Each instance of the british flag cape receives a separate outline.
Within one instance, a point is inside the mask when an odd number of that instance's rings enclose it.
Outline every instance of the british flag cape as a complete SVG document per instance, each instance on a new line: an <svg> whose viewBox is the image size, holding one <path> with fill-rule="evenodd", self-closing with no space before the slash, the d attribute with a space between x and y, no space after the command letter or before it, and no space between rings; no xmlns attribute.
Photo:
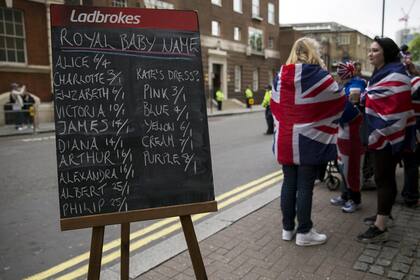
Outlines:
<svg viewBox="0 0 420 280"><path fill-rule="evenodd" d="M416 119L417 142L420 143L420 77L415 77L411 80L412 88L412 100L414 112Z"/></svg>
<svg viewBox="0 0 420 280"><path fill-rule="evenodd" d="M356 192L360 191L361 181L362 178L361 173L361 169L363 162L363 157L365 150L362 144L360 136L360 127L363 120L362 115L359 115L350 123L340 128L338 132L338 138L337 142L338 152L338 161L342 168L342 172L347 188L351 189L352 191Z"/></svg>
<svg viewBox="0 0 420 280"><path fill-rule="evenodd" d="M281 67L279 72L274 79L272 97L270 105L273 115L276 128L274 138L274 152L279 164L313 165L325 163L336 159L337 155L336 145L337 137L338 120L344 108L345 97L340 94L338 85L330 74L318 65L306 64L289 64Z"/></svg>
<svg viewBox="0 0 420 280"><path fill-rule="evenodd" d="M347 187L348 188L355 192L359 192L361 183L361 169L363 161L365 149L362 144L360 132L361 125L363 121L363 117L358 108L351 103L348 99L350 88L359 88L360 92L364 92L366 87L366 81L357 77L355 77L345 84L346 102L344 111L340 119L340 123L338 131L337 146L338 158L338 162L341 166L341 171Z"/></svg>
<svg viewBox="0 0 420 280"><path fill-rule="evenodd" d="M367 90L365 106L366 106L365 112L368 125L368 148L374 150L379 150L387 147L391 147L393 153L395 154L405 149L413 150L415 143L415 120L413 107L411 99L411 78L407 75L405 67L402 63L388 63L379 70L375 72L369 82Z"/></svg>

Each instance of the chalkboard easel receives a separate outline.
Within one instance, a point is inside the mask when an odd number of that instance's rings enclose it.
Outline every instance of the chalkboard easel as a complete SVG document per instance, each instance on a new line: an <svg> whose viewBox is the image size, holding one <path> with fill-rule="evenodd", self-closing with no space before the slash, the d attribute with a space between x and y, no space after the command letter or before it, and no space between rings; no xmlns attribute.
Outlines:
<svg viewBox="0 0 420 280"><path fill-rule="evenodd" d="M90 253L88 279L99 279L100 274L105 225L121 224L121 279L129 279L130 223L140 221L179 216L197 279L207 279L191 218L193 214L217 211L217 204L215 200L203 74L201 43L197 13L193 11L83 6L51 5L51 35L58 188L61 230L93 228Z"/></svg>
<svg viewBox="0 0 420 280"><path fill-rule="evenodd" d="M62 230L67 230L81 228L85 228L87 224L91 224L92 229L92 233L88 274L88 279L93 280L100 279L103 242L105 225L114 224L121 223L121 260L120 273L122 280L129 280L129 254L130 232L130 222L179 216L191 259L196 279L202 280L207 279L206 271L203 262L197 239L192 222L191 215L200 213L217 211L217 201L209 201L211 202L196 203L185 205L173 206L150 209L131 211L129 217L126 212L122 224L121 219L122 215L115 213L92 216L63 219L61 221Z"/></svg>

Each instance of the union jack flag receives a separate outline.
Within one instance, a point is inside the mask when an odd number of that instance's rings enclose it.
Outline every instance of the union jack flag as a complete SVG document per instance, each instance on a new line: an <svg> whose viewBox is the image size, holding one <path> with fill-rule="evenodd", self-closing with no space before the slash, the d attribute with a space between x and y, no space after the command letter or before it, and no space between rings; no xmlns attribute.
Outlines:
<svg viewBox="0 0 420 280"><path fill-rule="evenodd" d="M289 64L281 67L279 72L274 79L272 97L270 106L273 114L276 128L274 138L274 152L278 161L282 164L306 164L311 165L325 163L331 160L335 160L337 155L336 148L338 121L344 108L345 97L339 93L339 87L330 74L317 65L305 64Z"/></svg>
<svg viewBox="0 0 420 280"><path fill-rule="evenodd" d="M348 188L355 192L360 191L361 179L361 169L363 161L363 155L365 151L361 141L360 134L360 127L363 120L362 114L358 116L350 122L340 127L338 131L337 148L338 146L338 162L342 165L342 169L345 181Z"/></svg>
<svg viewBox="0 0 420 280"><path fill-rule="evenodd" d="M366 101L366 117L368 124L368 138L369 148L375 150L382 149L388 145L392 147L393 154L405 148L413 149L414 141L414 131L415 119L411 97L411 82L410 78L406 73L405 66L401 63L389 63L376 72L372 77L367 88Z"/></svg>
<svg viewBox="0 0 420 280"><path fill-rule="evenodd" d="M417 134L417 140L420 144L420 77L415 77L411 80L412 88L412 100L414 111L415 116L417 121L416 120Z"/></svg>

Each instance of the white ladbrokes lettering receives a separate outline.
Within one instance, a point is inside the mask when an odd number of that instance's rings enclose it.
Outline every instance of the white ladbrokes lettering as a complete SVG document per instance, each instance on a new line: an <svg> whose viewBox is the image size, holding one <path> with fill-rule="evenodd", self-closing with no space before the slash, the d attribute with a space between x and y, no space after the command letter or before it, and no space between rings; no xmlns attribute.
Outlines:
<svg viewBox="0 0 420 280"><path fill-rule="evenodd" d="M90 13L80 13L76 15L76 10L73 9L71 13L70 21L80 23L101 23L134 24L140 24L141 15L126 15L121 12L117 14L106 14L99 12L101 11L96 10Z"/></svg>

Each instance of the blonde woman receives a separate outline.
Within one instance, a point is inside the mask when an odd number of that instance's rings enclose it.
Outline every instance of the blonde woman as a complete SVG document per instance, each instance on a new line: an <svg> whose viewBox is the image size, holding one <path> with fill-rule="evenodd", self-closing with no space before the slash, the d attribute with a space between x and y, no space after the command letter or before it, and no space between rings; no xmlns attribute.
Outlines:
<svg viewBox="0 0 420 280"><path fill-rule="evenodd" d="M283 216L283 228L282 239L288 241L292 240L296 231L296 245L301 246L308 246L326 243L327 235L318 233L314 228L311 215L313 188L319 166L337 158L336 145L337 124L344 107L345 97L340 94L338 85L327 71L321 58L317 41L311 38L304 37L299 39L294 43L286 65L282 66L273 83L272 99L270 104L275 122L274 152L278 161L282 166L284 178L281 194L281 208ZM297 217L298 225L295 231L295 217Z"/></svg>

